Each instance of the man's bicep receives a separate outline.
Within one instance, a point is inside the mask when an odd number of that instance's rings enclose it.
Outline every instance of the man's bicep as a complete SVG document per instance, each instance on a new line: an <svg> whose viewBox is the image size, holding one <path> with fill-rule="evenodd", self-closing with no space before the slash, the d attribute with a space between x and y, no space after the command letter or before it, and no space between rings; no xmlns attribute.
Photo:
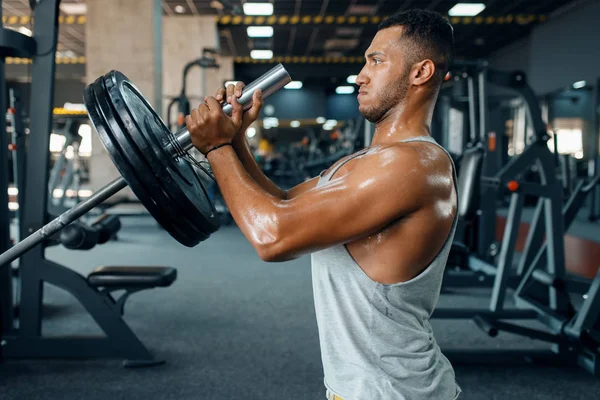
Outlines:
<svg viewBox="0 0 600 400"><path fill-rule="evenodd" d="M344 177L335 179L319 187L307 191L288 201L280 221L281 254L296 255L321 249L334 245L348 242L377 232L394 220L413 211L423 197L420 193L414 176L410 173L399 176L398 171L366 168L356 168Z"/></svg>

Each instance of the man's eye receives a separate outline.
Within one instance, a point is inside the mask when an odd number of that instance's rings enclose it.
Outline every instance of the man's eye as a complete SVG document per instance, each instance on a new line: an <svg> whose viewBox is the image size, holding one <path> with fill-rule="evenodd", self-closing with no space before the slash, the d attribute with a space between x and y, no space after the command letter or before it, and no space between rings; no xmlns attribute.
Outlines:
<svg viewBox="0 0 600 400"><path fill-rule="evenodd" d="M379 64L381 62L380 59L374 58L373 61L375 64Z"/></svg>

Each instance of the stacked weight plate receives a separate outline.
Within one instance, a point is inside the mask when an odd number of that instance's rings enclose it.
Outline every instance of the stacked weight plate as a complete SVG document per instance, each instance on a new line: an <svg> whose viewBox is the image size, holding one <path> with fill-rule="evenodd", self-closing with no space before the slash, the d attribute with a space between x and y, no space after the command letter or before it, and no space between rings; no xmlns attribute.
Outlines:
<svg viewBox="0 0 600 400"><path fill-rule="evenodd" d="M92 123L115 165L136 196L161 226L183 245L191 247L206 239L219 228L218 216L204 186L192 166L185 160L166 150L174 137L138 89L119 71L111 71L87 87L84 92L84 100Z"/></svg>

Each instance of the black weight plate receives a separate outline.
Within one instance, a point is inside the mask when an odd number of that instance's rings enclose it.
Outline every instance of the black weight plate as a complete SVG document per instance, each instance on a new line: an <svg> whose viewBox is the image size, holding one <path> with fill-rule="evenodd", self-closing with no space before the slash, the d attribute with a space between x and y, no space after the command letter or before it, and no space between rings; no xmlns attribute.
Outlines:
<svg viewBox="0 0 600 400"><path fill-rule="evenodd" d="M161 183L153 173L150 167L141 156L134 142L129 138L127 129L119 116L112 107L104 84L95 87L96 100L107 115L105 119L111 124L111 132L113 136L113 146L119 149L129 164L138 180L144 187L146 191L152 198L153 202L157 204L158 209L156 214L152 214L159 223L169 232L177 232L173 237L184 245L192 247L210 236L204 232L197 231L193 225L187 222L185 213L175 207Z"/></svg>
<svg viewBox="0 0 600 400"><path fill-rule="evenodd" d="M202 183L189 163L168 153L166 149L170 143L169 138L172 134L141 93L122 73L114 72L105 77L105 84L110 94L110 98L125 124L129 134L136 143L149 163L154 166L155 172L162 182L172 199L184 209L188 218L198 229L210 234L218 230L220 222L216 211Z"/></svg>
<svg viewBox="0 0 600 400"><path fill-rule="evenodd" d="M110 120L114 118L110 109L105 105L104 110L97 100L95 91L97 90L101 96L105 95L102 83L98 81L94 84L85 89L84 96L85 102L92 121L100 137L115 165L124 178L128 183L138 198L151 214L176 240L185 245L191 247L199 242L188 237L185 232L180 231L169 223L169 216L163 213L163 208L155 202L153 197L147 191L145 187L135 174L135 168L129 164L128 159L122 152L113 134Z"/></svg>
<svg viewBox="0 0 600 400"><path fill-rule="evenodd" d="M141 148L146 148L149 143L153 152L142 152L150 163L157 166L157 171L170 196L178 204L185 209L189 220L200 230L211 234L218 230L220 222L213 204L200 180L189 163L174 157L165 150L169 144L169 136L172 136L162 121L136 87L121 73L113 73L111 79L104 78L112 100L119 105L118 109L128 128L129 133ZM125 109L121 110L120 106L125 104Z"/></svg>
<svg viewBox="0 0 600 400"><path fill-rule="evenodd" d="M136 154L126 154L118 145L119 143L115 133L121 130L108 104L98 99L105 99L107 95L101 77L96 82L88 86L84 92L84 100L92 123L115 165L121 174L138 198L160 225L178 241L184 245L190 247L197 245L200 240L188 236L186 232L180 230L178 226L171 223L173 217L165 211L165 206L156 202L156 194L162 192L162 188L141 181L136 174L137 169L129 162L135 162ZM129 156L133 157L132 161Z"/></svg>

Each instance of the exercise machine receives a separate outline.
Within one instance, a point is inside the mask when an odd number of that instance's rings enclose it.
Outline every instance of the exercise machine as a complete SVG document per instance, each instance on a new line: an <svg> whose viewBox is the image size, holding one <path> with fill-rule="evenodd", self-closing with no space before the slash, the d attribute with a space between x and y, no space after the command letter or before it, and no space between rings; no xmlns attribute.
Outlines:
<svg viewBox="0 0 600 400"><path fill-rule="evenodd" d="M172 99L167 108L167 126L171 129L175 128L175 130L182 129L185 125L185 116L189 115L191 111L189 100L186 93L187 79L189 72L193 67L197 67L201 68L202 74L202 88L206 91L207 84L206 73L206 69L218 69L219 65L214 57L216 53L216 49L204 48L201 57L186 64L183 71L182 84L180 95ZM171 121L172 109L177 104L177 120L173 127L173 125Z"/></svg>
<svg viewBox="0 0 600 400"><path fill-rule="evenodd" d="M490 336L495 337L500 330L551 343L551 349L540 351L531 349L515 351L503 349L486 350L444 349L444 353L455 363L502 363L529 360L544 362L577 364L594 374L599 375L598 344L589 338L595 337L594 328L598 314L596 282L573 279L567 275L565 265L564 242L565 226L569 225L587 195L597 183L597 178L577 187L568 202L564 202L562 182L556 178L556 155L549 150L547 143L550 138L542 121L539 103L522 72L503 72L485 68L479 72L480 97L486 99L485 83L489 82L515 90L526 102L534 128L535 137L520 154L515 156L495 174L486 173L485 163L478 159L478 151L467 153L465 169L474 168L479 162L484 164L481 180L471 176L471 192L475 193L475 183L479 181L481 188L481 207L478 216L482 225L479 229L480 244L494 242L490 236L495 234L496 212L495 206L500 196L507 192L511 194L506 226L501 244L496 255L487 248L479 248L477 254L468 256L469 269L475 273L484 272L475 277L491 276L492 291L489 306L473 309L436 309L432 318L469 319ZM516 275L512 273L516 242L526 196L538 199L524 251L518 263ZM509 294L511 275L518 278L518 285L513 295L516 308L507 308L506 300ZM583 307L576 311L569 295L580 292L588 292ZM544 329L534 328L520 323L528 318L543 323ZM528 181L524 173L534 167L540 181ZM568 326L573 326L573 333L565 333ZM456 276L456 284L465 277ZM445 285L451 284L447 273ZM591 327L591 334L581 331ZM484 143L491 139L486 135ZM460 193L464 197L470 193Z"/></svg>
<svg viewBox="0 0 600 400"><path fill-rule="evenodd" d="M45 258L46 239L20 256L18 264L18 305L13 302L13 284L9 262L0 262L0 297L2 320L0 350L4 359L41 358L124 358L126 366L147 366L162 363L144 345L123 319L123 305L130 294L141 290L170 286L177 277L175 268L158 266L123 267L119 266L99 268L86 277L66 267ZM37 95L32 97L29 106L30 130L25 171L24 186L18 190L24 200L21 206L20 236L24 239L48 221L47 199L49 154L49 139L52 128L52 121L55 66L55 52L46 49L56 49L58 30L59 0L47 0L35 4L33 37L29 37L4 28L0 32L0 46L2 57L13 56L32 58L31 76L31 91ZM44 282L56 286L71 294L81 303L103 331L104 335L85 337L44 336L42 331L43 299ZM2 252L12 248L9 239L9 229L6 168L0 168L0 212L0 248ZM4 64L0 62L0 110L6 110ZM6 135L2 134L0 138L0 163L6 166ZM4 117L0 122L0 132L5 132ZM124 291L123 296L116 298L114 291Z"/></svg>

